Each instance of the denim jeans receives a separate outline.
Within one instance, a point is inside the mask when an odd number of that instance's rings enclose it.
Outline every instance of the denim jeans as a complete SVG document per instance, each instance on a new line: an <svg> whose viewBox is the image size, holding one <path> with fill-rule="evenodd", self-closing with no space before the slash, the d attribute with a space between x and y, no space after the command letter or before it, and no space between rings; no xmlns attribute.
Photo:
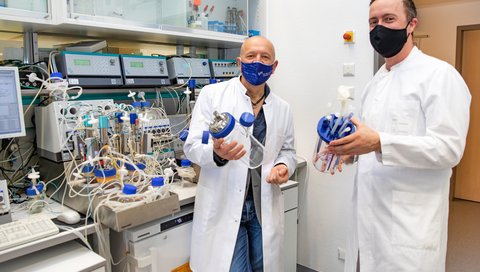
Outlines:
<svg viewBox="0 0 480 272"><path fill-rule="evenodd" d="M256 215L253 198L247 198L244 203L240 225L231 265L230 272L258 272L263 271L263 260L262 237L262 230Z"/></svg>

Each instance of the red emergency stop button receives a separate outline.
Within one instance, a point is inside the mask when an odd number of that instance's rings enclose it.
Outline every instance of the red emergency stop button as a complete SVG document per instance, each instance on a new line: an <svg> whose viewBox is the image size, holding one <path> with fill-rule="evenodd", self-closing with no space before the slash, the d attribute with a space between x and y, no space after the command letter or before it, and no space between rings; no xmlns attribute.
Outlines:
<svg viewBox="0 0 480 272"><path fill-rule="evenodd" d="M354 35L353 31L346 31L343 35L344 42L347 43L353 43L354 41Z"/></svg>

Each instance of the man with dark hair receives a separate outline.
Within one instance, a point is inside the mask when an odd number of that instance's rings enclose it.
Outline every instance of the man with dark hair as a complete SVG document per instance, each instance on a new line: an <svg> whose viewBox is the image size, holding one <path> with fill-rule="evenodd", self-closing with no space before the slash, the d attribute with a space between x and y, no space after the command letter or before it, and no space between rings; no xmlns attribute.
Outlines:
<svg viewBox="0 0 480 272"><path fill-rule="evenodd" d="M338 155L344 155L342 163L354 155L359 155L353 200L353 218L346 259L346 271L355 271L358 264L361 272L380 271L430 271L434 272L445 271L450 179L453 167L458 164L463 154L469 122L469 108L471 96L463 79L451 65L422 53L413 43L413 33L418 21L413 0L376 0L371 2L369 15L370 39L373 48L385 58L385 63L370 81L362 95L360 120L352 119L357 128L355 133L330 143L329 150Z"/></svg>

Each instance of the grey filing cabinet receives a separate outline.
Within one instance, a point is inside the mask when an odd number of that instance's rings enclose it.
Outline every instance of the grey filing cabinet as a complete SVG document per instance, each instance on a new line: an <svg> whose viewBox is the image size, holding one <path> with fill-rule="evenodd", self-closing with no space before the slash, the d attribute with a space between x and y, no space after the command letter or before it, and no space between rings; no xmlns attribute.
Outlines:
<svg viewBox="0 0 480 272"><path fill-rule="evenodd" d="M291 272L296 271L297 261L297 230L298 208L298 182L291 180L281 186L284 203L285 224L284 251L284 255L285 272Z"/></svg>

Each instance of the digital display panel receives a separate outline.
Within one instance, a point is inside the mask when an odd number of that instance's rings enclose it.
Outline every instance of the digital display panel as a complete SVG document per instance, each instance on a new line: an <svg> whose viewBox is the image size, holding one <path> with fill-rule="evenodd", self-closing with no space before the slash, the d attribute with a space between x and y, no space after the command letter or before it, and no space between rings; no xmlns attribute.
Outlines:
<svg viewBox="0 0 480 272"><path fill-rule="evenodd" d="M88 60L82 59L74 59L74 64L78 66L90 66L91 64L90 60L86 59Z"/></svg>

